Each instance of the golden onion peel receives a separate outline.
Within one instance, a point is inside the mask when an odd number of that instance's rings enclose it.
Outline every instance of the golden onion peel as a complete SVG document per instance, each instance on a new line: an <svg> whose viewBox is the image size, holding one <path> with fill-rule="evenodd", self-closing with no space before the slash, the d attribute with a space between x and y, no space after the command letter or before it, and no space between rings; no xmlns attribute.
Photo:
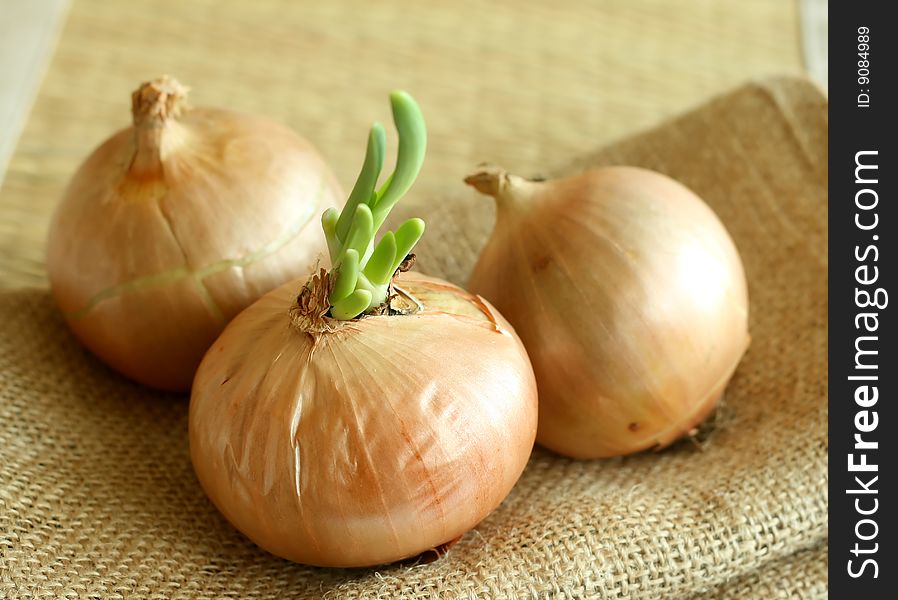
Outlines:
<svg viewBox="0 0 898 600"><path fill-rule="evenodd" d="M297 562L325 566L362 566L386 563L413 556L460 537L496 508L509 492L527 463L536 433L537 406L536 385L526 352L510 326L487 302L446 282L406 272L398 278L396 293L404 299L412 314L371 316L343 321L317 316L327 309L326 275L317 278L298 306L296 295L304 281L296 281L277 288L238 315L209 350L198 371L191 396L189 422L191 455L197 476L210 499L235 527L268 551Z"/></svg>
<svg viewBox="0 0 898 600"><path fill-rule="evenodd" d="M188 108L185 103L186 88L168 77L143 84L132 96L133 126L120 131L100 145L76 171L55 213L49 233L47 264L53 294L73 331L86 346L113 368L149 386L186 391L205 351L231 318L268 290L308 272L327 246L315 219L323 209L336 204L343 192L315 149L290 129L263 118L215 108Z"/></svg>
<svg viewBox="0 0 898 600"><path fill-rule="evenodd" d="M536 442L562 454L581 458L610 457L668 445L691 430L712 411L748 345L748 296L744 271L734 243L712 210L686 187L659 173L633 167L607 167L552 181L537 182L510 175L495 167L485 167L465 180L497 201L497 222L471 276L468 288L490 300L515 327L530 355L539 386L539 429Z"/></svg>

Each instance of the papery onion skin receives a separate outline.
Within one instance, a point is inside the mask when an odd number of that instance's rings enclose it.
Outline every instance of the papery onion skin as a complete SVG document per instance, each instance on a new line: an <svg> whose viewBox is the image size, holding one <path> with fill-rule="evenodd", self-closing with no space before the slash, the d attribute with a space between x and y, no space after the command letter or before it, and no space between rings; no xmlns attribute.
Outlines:
<svg viewBox="0 0 898 600"><path fill-rule="evenodd" d="M537 377L540 399L538 443L556 452L576 458L601 458L664 447L688 433L712 411L749 343L747 286L742 263L732 239L711 209L685 186L659 173L632 167L605 167L554 181L531 182L489 166L466 180L497 199L497 224L470 277L468 289L490 300L514 326L529 353Z"/></svg>
<svg viewBox="0 0 898 600"><path fill-rule="evenodd" d="M536 384L526 353L512 328L488 303L448 283L406 272L397 283L425 307L414 315L366 317L355 321L331 321L337 330L320 333L302 331L289 316L302 280L273 290L238 316L209 350L198 371L191 398L189 422L191 455L197 476L209 497L232 524L263 548L279 556L305 564L348 567L377 565L411 557L455 539L473 527L502 502L524 469L535 440L537 412Z"/></svg>
<svg viewBox="0 0 898 600"><path fill-rule="evenodd" d="M184 108L184 87L168 77L145 84L133 95L134 125L115 134L94 150L74 175L52 220L48 241L47 265L53 294L73 331L89 349L114 369L148 386L171 390L187 390L203 354L231 318L263 294L286 281L304 275L327 248L316 218L325 208L338 205L343 195L339 185L316 150L293 131L265 118L214 108Z"/></svg>

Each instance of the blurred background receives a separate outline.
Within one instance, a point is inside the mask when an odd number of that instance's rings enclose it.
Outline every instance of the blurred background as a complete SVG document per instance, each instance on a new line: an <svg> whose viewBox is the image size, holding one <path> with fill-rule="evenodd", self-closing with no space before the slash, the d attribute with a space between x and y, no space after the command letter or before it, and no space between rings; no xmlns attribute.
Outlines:
<svg viewBox="0 0 898 600"><path fill-rule="evenodd" d="M424 110L430 133L428 158L420 180L409 196L415 202L437 201L446 190L464 188L461 179L476 164L490 160L522 174L537 174L617 138L650 126L749 79L778 74L805 75L826 89L826 0L605 0L600 2L527 0L430 2L367 1L363 0L319 2L212 0L0 0L0 287L44 284L44 238L51 213L73 171L92 149L113 132L129 124L130 94L139 83L167 73L191 88L191 101L263 114L289 124L317 146L348 190L362 161L368 127L373 120L390 123L387 93L397 87L413 92Z"/></svg>

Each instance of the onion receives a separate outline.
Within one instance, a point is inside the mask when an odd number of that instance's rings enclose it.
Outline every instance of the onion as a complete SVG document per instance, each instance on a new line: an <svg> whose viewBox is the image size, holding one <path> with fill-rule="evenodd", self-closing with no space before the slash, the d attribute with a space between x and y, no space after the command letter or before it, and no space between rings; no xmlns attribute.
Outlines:
<svg viewBox="0 0 898 600"><path fill-rule="evenodd" d="M416 177L423 158L425 131L419 109L409 95L395 91L391 98L400 139L396 170L376 193L375 185L383 160L383 128L374 124L364 168L342 214L328 210L322 220L337 265L330 273L322 269L304 285L301 279L275 289L237 316L208 351L196 375L190 403L189 425L191 456L199 480L211 500L234 525L264 549L297 562L325 566L368 566L404 559L450 543L479 522L503 501L524 469L536 436L537 400L535 379L525 349L507 322L487 302L446 282L401 271L411 262L406 253L423 231L423 222L414 218L373 244L375 228ZM384 298L377 297L385 279Z"/></svg>
<svg viewBox="0 0 898 600"><path fill-rule="evenodd" d="M263 118L219 109L185 107L186 88L165 77L142 85L132 96L133 126L120 131L96 148L74 175L50 226L47 263L52 291L72 330L89 349L116 370L145 384L169 390L188 390L201 357L229 320L267 291L307 272L326 247L323 235L311 223L324 207L336 205L343 192L314 148L286 127Z"/></svg>
<svg viewBox="0 0 898 600"><path fill-rule="evenodd" d="M536 385L526 353L510 326L488 303L446 282L408 273L399 278L400 295L422 309L405 316L371 316L356 320L312 319L297 306L296 293L303 281L284 284L238 315L211 348L198 371L191 398L189 421L191 455L197 476L210 499L234 526L267 551L297 562L322 566L368 566L402 560L456 539L477 524L505 498L526 465L536 434Z"/></svg>
<svg viewBox="0 0 898 600"><path fill-rule="evenodd" d="M708 206L686 187L659 173L633 167L612 167L591 170L568 178L543 182L529 181L494 167L485 167L465 180L483 193L493 196L497 204L497 224L471 275L468 288L493 302L515 327L530 355L540 391L538 443L559 453L578 458L606 457L666 446L693 429L712 411L749 343L747 286L739 255L726 230Z"/></svg>

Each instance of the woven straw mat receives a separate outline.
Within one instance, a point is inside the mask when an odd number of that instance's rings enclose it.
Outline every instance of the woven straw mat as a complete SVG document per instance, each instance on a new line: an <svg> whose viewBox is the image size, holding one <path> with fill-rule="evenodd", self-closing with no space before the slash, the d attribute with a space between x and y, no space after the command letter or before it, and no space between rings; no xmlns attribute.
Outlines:
<svg viewBox="0 0 898 600"><path fill-rule="evenodd" d="M743 256L750 284L752 343L712 423L703 428L701 443L681 442L664 451L611 460L575 461L536 448L521 480L501 507L434 564L353 570L310 568L278 559L255 547L224 520L206 499L193 474L188 451L186 398L151 392L114 375L84 351L68 333L45 289L0 293L0 597L405 598L809 598L826 594L826 326L826 102L816 88L800 80L776 79L747 85L660 127L587 156L562 171L609 163L635 164L663 171L695 189L725 222ZM492 222L490 201L459 184L406 212L423 215L431 225L419 248L420 269L462 283Z"/></svg>

